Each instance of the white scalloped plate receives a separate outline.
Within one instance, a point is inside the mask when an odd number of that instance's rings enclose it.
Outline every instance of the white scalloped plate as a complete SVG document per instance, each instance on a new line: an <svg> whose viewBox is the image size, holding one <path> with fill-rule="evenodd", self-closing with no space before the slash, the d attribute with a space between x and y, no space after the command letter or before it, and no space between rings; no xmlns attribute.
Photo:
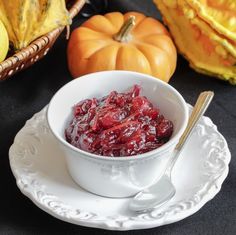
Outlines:
<svg viewBox="0 0 236 235"><path fill-rule="evenodd" d="M177 162L173 172L173 182L176 187L177 191L176 195L166 204L162 208L140 214L130 212L127 208L130 198L118 199L104 198L85 191L72 181L67 170L63 154L60 150L49 130L46 119L46 106L43 110L33 116L17 134L9 152L11 168L16 179L17 184L22 193L28 197L40 208L55 217L64 221L84 226L100 228L112 230L125 230L151 228L178 221L198 211L204 204L215 196L219 191L224 180L228 173L228 166L231 156L226 142L223 136L218 132L216 127L209 118L203 117L195 129L190 139Z"/></svg>

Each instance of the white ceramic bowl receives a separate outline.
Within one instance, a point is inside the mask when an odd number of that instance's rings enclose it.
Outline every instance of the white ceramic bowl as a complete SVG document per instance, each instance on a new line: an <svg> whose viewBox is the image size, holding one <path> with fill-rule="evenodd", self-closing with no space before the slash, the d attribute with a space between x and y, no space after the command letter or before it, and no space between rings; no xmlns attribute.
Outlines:
<svg viewBox="0 0 236 235"><path fill-rule="evenodd" d="M126 71L106 71L86 75L72 81L61 88L54 96L49 104L47 115L48 124L52 132L62 148L64 152L69 171L73 179L83 188L98 195L110 197L125 197L132 196L159 179L163 174L174 149L187 124L188 118L187 106L183 98L174 88L160 80L144 74ZM141 94L147 96L153 104L157 106L165 117L173 122L174 130L172 137L167 143L155 150L139 155L127 157L108 157L100 156L86 152L75 147L70 144L65 140L64 131L68 124L72 118L72 107L78 102L87 98L102 97L114 90L121 92L125 91L131 88L135 84L139 84L142 88Z"/></svg>

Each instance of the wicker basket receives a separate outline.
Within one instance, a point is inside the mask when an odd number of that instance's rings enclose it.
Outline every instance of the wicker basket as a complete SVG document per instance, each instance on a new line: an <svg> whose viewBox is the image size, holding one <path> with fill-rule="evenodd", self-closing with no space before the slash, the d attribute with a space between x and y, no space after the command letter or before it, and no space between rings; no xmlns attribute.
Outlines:
<svg viewBox="0 0 236 235"><path fill-rule="evenodd" d="M7 59L0 63L0 81L4 80L8 78L14 74L28 67L46 55L51 47L52 47L55 41L65 27L60 27L42 36L31 43L30 45L23 49L18 52L12 56L7 58ZM86 2L86 0L78 0L74 1L69 11L71 18L78 14L78 13Z"/></svg>

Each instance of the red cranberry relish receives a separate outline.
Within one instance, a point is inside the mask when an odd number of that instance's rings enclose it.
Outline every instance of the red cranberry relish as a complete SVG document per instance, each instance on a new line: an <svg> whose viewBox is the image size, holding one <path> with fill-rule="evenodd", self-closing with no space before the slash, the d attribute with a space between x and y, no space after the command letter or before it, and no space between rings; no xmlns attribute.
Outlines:
<svg viewBox="0 0 236 235"><path fill-rule="evenodd" d="M96 98L83 100L74 106L74 115L73 119L68 127L65 131L66 140L76 147L85 151L96 154L106 156L128 156L140 154L150 151L159 147L168 141L172 134L173 130L173 126L172 122L164 118L164 116L160 114L158 109L154 107L146 97L140 95L141 88L137 84L128 93L119 93L113 90L109 95L99 99Z"/></svg>

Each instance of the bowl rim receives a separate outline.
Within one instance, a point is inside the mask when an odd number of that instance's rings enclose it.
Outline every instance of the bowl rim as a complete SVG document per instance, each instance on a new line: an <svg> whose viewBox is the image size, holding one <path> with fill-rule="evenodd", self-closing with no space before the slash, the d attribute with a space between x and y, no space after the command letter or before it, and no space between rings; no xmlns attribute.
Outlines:
<svg viewBox="0 0 236 235"><path fill-rule="evenodd" d="M102 71L86 74L76 78L62 86L53 96L48 104L46 116L49 128L50 128L51 132L58 141L66 147L73 151L77 153L82 157L89 157L97 160L120 161L131 161L145 159L151 156L155 155L160 156L159 154L168 150L172 146L177 144L177 139L180 138L186 127L188 122L188 111L187 104L181 94L173 87L169 84L157 78L147 74L132 71L120 70L109 70L107 71ZM74 146L69 143L63 138L52 128L50 116L50 110L53 103L56 98L60 93L64 89L74 83L78 82L78 80L85 79L88 77L92 77L104 73L118 73L124 75L128 73L135 76L139 76L146 77L156 83L159 83L167 87L177 96L183 108L184 114L184 118L183 123L176 134L167 142L158 148L145 153L136 155L128 156L117 157L105 156L94 154L80 149Z"/></svg>

